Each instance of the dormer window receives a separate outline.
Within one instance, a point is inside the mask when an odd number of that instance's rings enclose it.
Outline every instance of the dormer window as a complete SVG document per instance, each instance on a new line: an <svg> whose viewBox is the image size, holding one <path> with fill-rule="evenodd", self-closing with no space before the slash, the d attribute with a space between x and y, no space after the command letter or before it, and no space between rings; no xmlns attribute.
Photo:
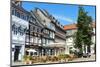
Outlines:
<svg viewBox="0 0 100 67"><path fill-rule="evenodd" d="M54 16L53 19L55 19Z"/></svg>
<svg viewBox="0 0 100 67"><path fill-rule="evenodd" d="M46 22L44 19L43 22Z"/></svg>
<svg viewBox="0 0 100 67"><path fill-rule="evenodd" d="M58 24L60 24L59 21Z"/></svg>
<svg viewBox="0 0 100 67"><path fill-rule="evenodd" d="M56 19L55 22L58 22Z"/></svg>

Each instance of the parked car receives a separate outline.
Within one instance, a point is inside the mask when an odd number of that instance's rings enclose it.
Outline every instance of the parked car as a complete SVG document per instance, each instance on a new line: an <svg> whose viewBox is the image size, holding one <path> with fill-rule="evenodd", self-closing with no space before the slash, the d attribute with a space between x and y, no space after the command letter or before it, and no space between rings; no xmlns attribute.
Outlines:
<svg viewBox="0 0 100 67"><path fill-rule="evenodd" d="M89 53L83 53L83 57L86 58L91 56L91 54Z"/></svg>

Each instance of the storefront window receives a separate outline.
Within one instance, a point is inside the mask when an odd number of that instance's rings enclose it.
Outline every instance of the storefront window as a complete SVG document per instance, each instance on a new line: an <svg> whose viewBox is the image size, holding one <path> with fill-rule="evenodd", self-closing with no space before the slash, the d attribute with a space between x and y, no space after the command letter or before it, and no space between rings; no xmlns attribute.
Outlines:
<svg viewBox="0 0 100 67"><path fill-rule="evenodd" d="M33 56L33 52L30 52L30 56Z"/></svg>
<svg viewBox="0 0 100 67"><path fill-rule="evenodd" d="M29 52L26 51L26 53L25 51L26 55L29 55Z"/></svg>

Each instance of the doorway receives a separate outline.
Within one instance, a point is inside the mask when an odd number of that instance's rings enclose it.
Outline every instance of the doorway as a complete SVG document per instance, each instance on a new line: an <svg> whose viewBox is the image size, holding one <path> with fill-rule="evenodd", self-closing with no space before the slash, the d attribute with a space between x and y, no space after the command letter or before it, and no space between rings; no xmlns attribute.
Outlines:
<svg viewBox="0 0 100 67"><path fill-rule="evenodd" d="M21 46L15 46L14 58L14 61L18 61L19 54L20 52Z"/></svg>

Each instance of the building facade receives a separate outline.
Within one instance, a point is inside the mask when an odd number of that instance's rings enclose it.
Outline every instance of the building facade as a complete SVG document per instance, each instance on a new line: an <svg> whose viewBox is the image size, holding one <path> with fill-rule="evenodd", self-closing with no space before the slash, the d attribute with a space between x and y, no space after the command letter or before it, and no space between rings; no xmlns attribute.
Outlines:
<svg viewBox="0 0 100 67"><path fill-rule="evenodd" d="M35 48L34 49L37 53L38 56L53 55L57 55L63 52L64 52L65 36L64 36L66 32L63 30L63 25L62 28L59 26L58 26L56 21L53 21L56 19L52 19L48 12L46 10L42 10L38 8L36 8L30 12L30 16L32 16L34 21L29 21L29 29L30 33L32 33L32 35L30 34L28 34L29 42L30 40L31 42L30 36L35 40L31 40L34 42L36 41L37 42L36 44L38 45L35 45L35 43L30 44L30 42L28 46L28 43L26 46L32 47L31 49ZM36 35L37 35L37 39L35 36ZM36 48L35 46L37 46L37 50ZM33 34L35 33L35 35ZM28 49L30 49L29 47Z"/></svg>
<svg viewBox="0 0 100 67"><path fill-rule="evenodd" d="M12 23L11 27L12 35L11 41L12 39L11 45L12 43L12 61L22 61L23 57L26 55L37 56L54 55L55 55L55 56L63 53L64 55L65 48L66 38L65 40L66 34L66 33L63 28L64 27L60 24L61 23L56 20L58 19L56 19L45 10L43 9L35 8L35 9L30 11L30 12L25 10L22 6L22 2L12 0L11 5L11 25Z"/></svg>
<svg viewBox="0 0 100 67"><path fill-rule="evenodd" d="M12 17L11 22L12 25L11 26L12 31L11 29L12 33L11 32L12 36L12 39L11 37L12 43L11 41L12 47L12 61L21 61L24 55L25 44L25 40L26 32L28 28L28 12L24 10L21 6L21 3L19 2L12 1L11 6L11 19Z"/></svg>
<svg viewBox="0 0 100 67"><path fill-rule="evenodd" d="M75 44L74 43L74 38L73 38L76 31L77 33L77 28L76 24L69 24L71 25L66 25L65 24L64 29L66 32L66 51L65 49L66 54L70 54L72 50L76 49L74 47ZM95 44L96 46L95 39L95 35L96 37L95 30L95 26L96 28L95 23L94 21L92 24L93 29L92 40L93 44L91 46L91 52L92 54L95 53Z"/></svg>
<svg viewBox="0 0 100 67"><path fill-rule="evenodd" d="M57 52L58 50L57 55L61 54L65 54L65 50L66 36L66 32L63 28L63 24L62 26L59 21L54 17L51 15L49 15L49 16L51 20L51 23L52 21L55 25L55 43L51 45L54 45L58 47L59 47L61 48L57 48ZM59 50L60 50L60 51L59 52Z"/></svg>

